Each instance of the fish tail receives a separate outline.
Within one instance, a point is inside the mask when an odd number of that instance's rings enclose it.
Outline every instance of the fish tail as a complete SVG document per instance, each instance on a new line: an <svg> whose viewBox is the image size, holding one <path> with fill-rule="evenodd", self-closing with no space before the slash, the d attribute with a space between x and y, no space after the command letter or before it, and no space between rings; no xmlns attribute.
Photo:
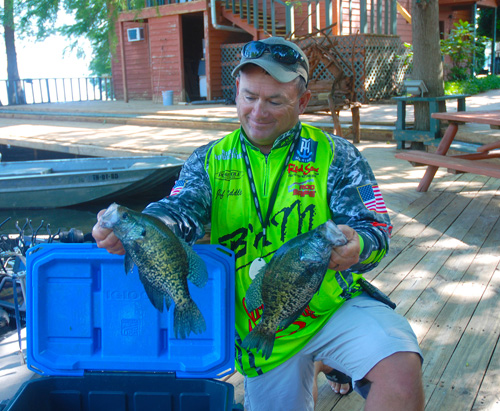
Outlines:
<svg viewBox="0 0 500 411"><path fill-rule="evenodd" d="M174 311L174 329L176 338L186 339L189 335L191 331L196 334L200 334L206 330L206 324L203 316L196 304L191 298L185 304L176 304Z"/></svg>
<svg viewBox="0 0 500 411"><path fill-rule="evenodd" d="M266 327L261 326L262 322L261 321L244 339L242 345L244 348L249 349L256 348L257 351L262 350L262 356L267 360L271 356L274 344L275 338L275 333L271 330L264 328Z"/></svg>

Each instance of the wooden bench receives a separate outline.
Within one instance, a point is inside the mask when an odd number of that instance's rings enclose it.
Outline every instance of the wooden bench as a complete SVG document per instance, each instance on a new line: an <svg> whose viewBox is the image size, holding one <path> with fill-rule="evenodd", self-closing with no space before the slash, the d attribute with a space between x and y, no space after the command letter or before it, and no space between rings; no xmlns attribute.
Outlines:
<svg viewBox="0 0 500 411"><path fill-rule="evenodd" d="M466 97L471 96L466 94L458 94L456 95L448 95L436 97L401 96L392 98L397 102L397 114L396 129L393 134L394 138L397 142L398 149L405 149L405 141L414 142L422 142L426 144L436 139L440 138L440 120L431 116L439 111L439 103L444 101L457 99L457 111L466 111ZM408 104L413 105L416 103L427 103L429 108L429 113L431 117L430 122L429 130L416 130L408 128L406 122L406 107Z"/></svg>
<svg viewBox="0 0 500 411"><path fill-rule="evenodd" d="M397 155L394 157L411 162L416 166L421 166L428 165L440 167L445 167L450 170L477 174L491 177L500 178L500 164L488 163L480 161L463 158L452 156L443 156L438 154L425 152L425 151L410 150L395 154Z"/></svg>

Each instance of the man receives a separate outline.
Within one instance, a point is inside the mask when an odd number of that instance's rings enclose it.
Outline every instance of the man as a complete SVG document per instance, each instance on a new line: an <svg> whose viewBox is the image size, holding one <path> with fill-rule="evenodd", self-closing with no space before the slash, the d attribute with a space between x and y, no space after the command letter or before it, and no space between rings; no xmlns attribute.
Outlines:
<svg viewBox="0 0 500 411"><path fill-rule="evenodd" d="M417 341L407 321L386 305L361 291L362 273L374 268L387 251L391 226L386 209L369 165L352 144L343 139L299 122L312 93L307 90L309 67L305 54L295 43L272 37L265 40L250 42L243 47L241 63L234 70L237 91L236 102L241 128L221 139L196 150L184 165L173 195L148 206L144 212L159 218L180 236L191 243L202 237L204 224L211 223L211 242L224 245L233 250L236 258L236 367L245 377L245 406L247 410L310 410L314 408L313 393L314 365L335 381L344 382L342 393L351 385L366 398L366 409L391 410L417 410L423 408L423 392L421 380L421 356ZM261 266L270 260L275 251L287 241L322 224L331 218L347 237L347 244L333 249L324 281L306 309L292 325L277 332L272 354L266 361L259 352L244 349L241 342L258 322L263 307L248 313L244 300L246 291ZM96 224L93 232L99 246L123 255L123 247L112 233ZM332 387L338 391L339 385L332 382Z"/></svg>

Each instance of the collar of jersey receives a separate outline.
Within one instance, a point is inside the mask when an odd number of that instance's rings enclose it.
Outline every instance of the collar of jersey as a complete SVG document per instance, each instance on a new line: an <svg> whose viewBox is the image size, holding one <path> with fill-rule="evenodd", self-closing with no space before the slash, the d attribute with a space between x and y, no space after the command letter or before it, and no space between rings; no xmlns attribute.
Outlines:
<svg viewBox="0 0 500 411"><path fill-rule="evenodd" d="M301 129L301 125L300 120L294 127L281 135L276 139L273 145L272 150L287 146L292 143L294 137L299 129ZM253 150L258 151L260 150L252 144L248 138L243 128L241 126L241 132L248 147L249 147Z"/></svg>

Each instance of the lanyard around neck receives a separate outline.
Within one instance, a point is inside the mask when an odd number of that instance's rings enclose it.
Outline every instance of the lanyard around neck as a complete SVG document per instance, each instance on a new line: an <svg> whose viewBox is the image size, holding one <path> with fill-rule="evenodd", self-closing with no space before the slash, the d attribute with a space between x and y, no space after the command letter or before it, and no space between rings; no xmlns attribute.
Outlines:
<svg viewBox="0 0 500 411"><path fill-rule="evenodd" d="M270 218L272 210L275 204L280 183L283 175L286 170L298 143L301 127L299 126L289 147L289 149L279 177L274 186L269 202L265 219L263 217L261 206L259 202L254 178L249 159L246 145L242 132L240 132L240 139L243 157L246 165L248 178L257 214L263 229L263 248L266 244L266 232L270 222Z"/></svg>

